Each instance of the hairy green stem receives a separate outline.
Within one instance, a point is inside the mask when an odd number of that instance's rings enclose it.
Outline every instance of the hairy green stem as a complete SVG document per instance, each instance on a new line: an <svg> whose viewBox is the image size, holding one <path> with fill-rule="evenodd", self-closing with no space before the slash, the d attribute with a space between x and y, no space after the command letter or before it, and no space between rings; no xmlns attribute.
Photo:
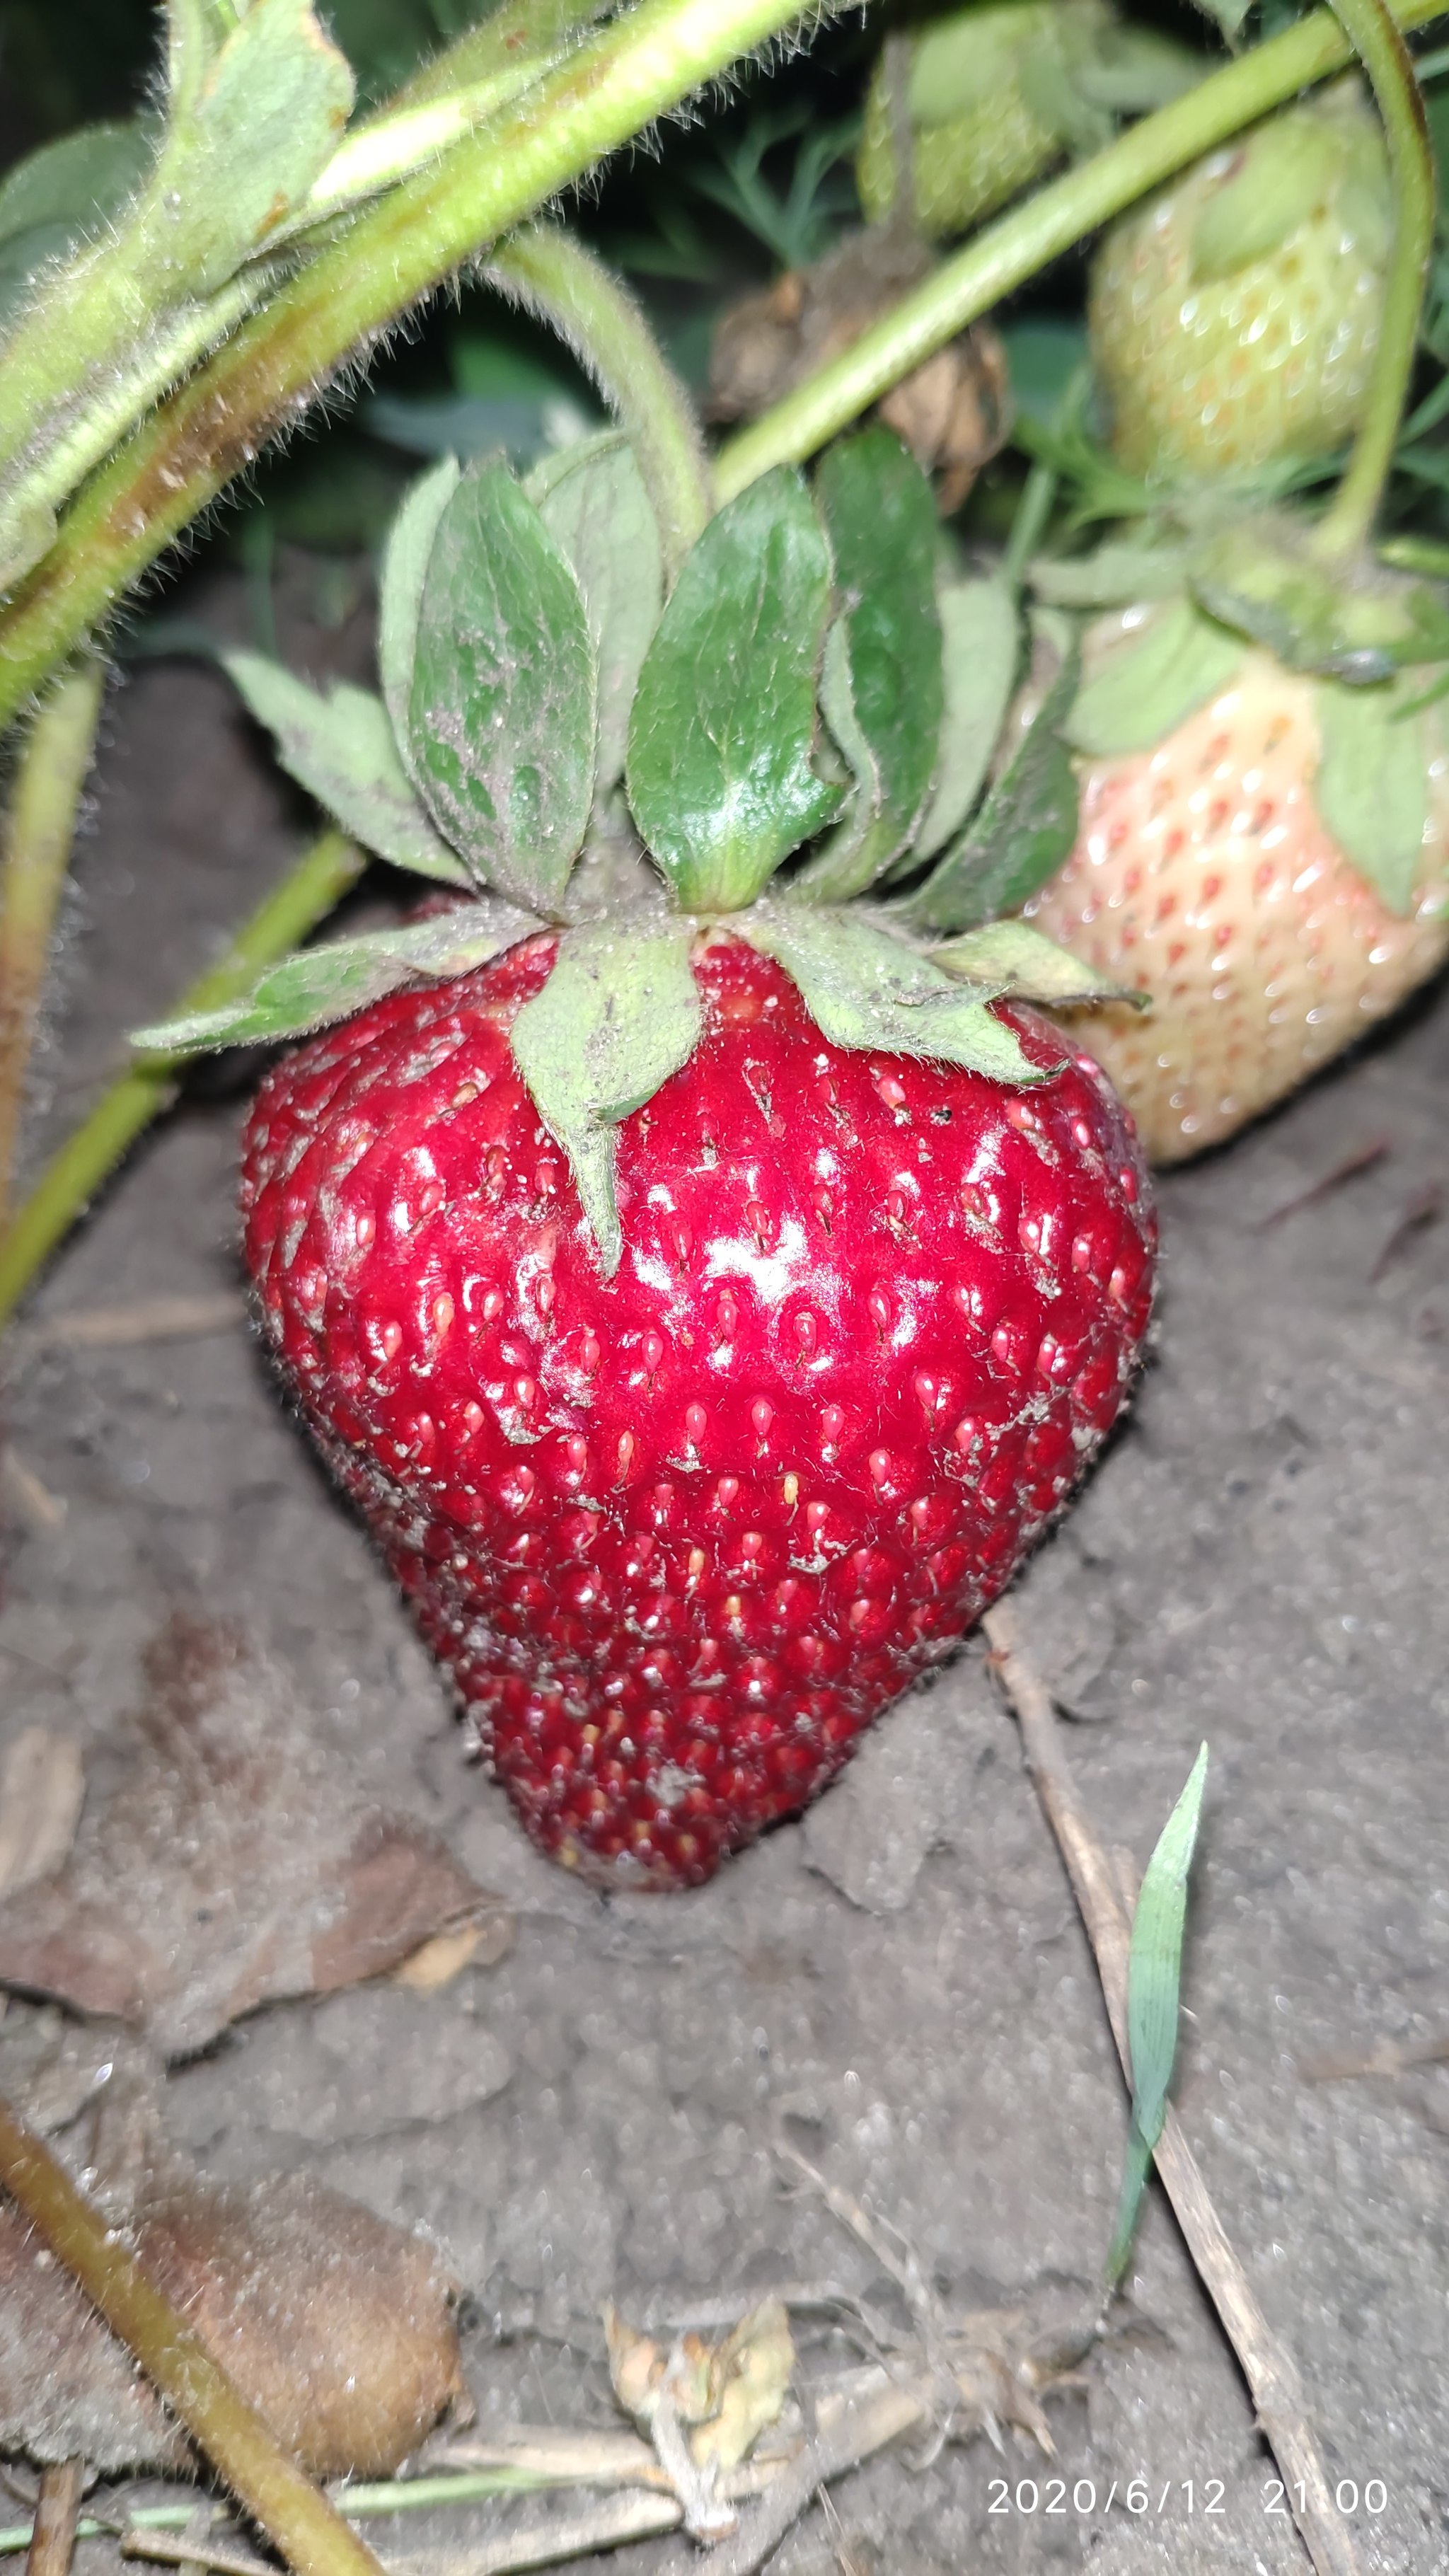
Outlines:
<svg viewBox="0 0 1449 2576"><path fill-rule="evenodd" d="M540 65L611 12L616 0L507 0L414 73L388 104L392 112L432 99L528 60Z"/></svg>
<svg viewBox="0 0 1449 2576"><path fill-rule="evenodd" d="M298 2576L383 2576L377 2558L291 2458L126 2245L123 2237L80 2192L48 2147L0 2100L0 2179L49 2249L79 2285Z"/></svg>
<svg viewBox="0 0 1449 2576"><path fill-rule="evenodd" d="M956 335L1047 265L1177 171L1352 60L1352 49L1336 17L1323 8L1215 73L977 234L871 330L731 441L715 459L716 487L725 501L775 466L804 460ZM1395 15L1402 28L1442 14L1443 0L1400 0Z"/></svg>
<svg viewBox="0 0 1449 2576"><path fill-rule="evenodd" d="M1368 401L1342 481L1314 536L1314 552L1329 563L1351 557L1369 538L1392 463L1417 354L1420 315L1434 239L1437 209L1436 171L1425 109L1411 56L1385 0L1332 0L1332 5L1369 78L1385 130L1394 195L1394 233Z"/></svg>
<svg viewBox="0 0 1449 2576"><path fill-rule="evenodd" d="M800 18L800 0L638 0L638 5L573 52L515 103L372 207L295 278L145 424L79 495L48 554L0 622L0 721L12 714L171 540L254 456L264 440L296 418L333 374L438 282L693 91Z"/></svg>
<svg viewBox="0 0 1449 2576"><path fill-rule="evenodd" d="M39 1269L141 1133L173 1101L188 1058L158 1054L140 1058L113 1083L79 1128L63 1143L0 1238L0 1326L8 1319ZM172 1017L215 1009L247 992L260 971L296 947L333 909L367 864L361 852L338 831L328 831L311 847L238 934L226 957L180 997Z"/></svg>
<svg viewBox="0 0 1449 2576"><path fill-rule="evenodd" d="M0 895L0 1235L8 1212L28 1067L61 893L64 885L81 797L91 763L104 685L103 665L90 659L61 676L37 712L18 767L11 796Z"/></svg>
<svg viewBox="0 0 1449 2576"><path fill-rule="evenodd" d="M658 520L670 581L713 511L709 466L696 416L685 390L663 356L634 297L576 238L554 225L538 223L508 237L488 258L486 274L550 325L570 344L599 386L632 443Z"/></svg>

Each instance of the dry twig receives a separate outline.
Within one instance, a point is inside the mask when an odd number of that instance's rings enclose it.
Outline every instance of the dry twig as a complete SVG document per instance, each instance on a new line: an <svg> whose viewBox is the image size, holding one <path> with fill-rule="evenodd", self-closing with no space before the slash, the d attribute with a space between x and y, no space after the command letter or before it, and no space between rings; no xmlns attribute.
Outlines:
<svg viewBox="0 0 1449 2576"><path fill-rule="evenodd" d="M233 1331L246 1322L246 1307L238 1293L159 1295L136 1303L66 1310L38 1321L22 1338L30 1348L107 1349L146 1345L160 1341L211 1337Z"/></svg>
<svg viewBox="0 0 1449 2576"><path fill-rule="evenodd" d="M84 2477L84 2462L77 2456L64 2462L47 2466L43 2472L35 2508L32 2535L26 2560L26 2576L70 2576Z"/></svg>
<svg viewBox="0 0 1449 2576"><path fill-rule="evenodd" d="M1273 2333L1214 2207L1176 2116L1170 2108L1154 2160L1193 2260L1243 2368L1260 2425L1278 2461L1304 2544L1319 2576L1359 2576L1358 2556L1342 2519L1336 2514L1292 2357ZM1097 1963L1119 2056L1131 2083L1126 2011L1130 1928L1107 1856L1080 1803L1064 1756L1051 1695L1019 1647L1012 1606L1001 1603L985 1617L992 1664L1019 1722L1027 1765L1069 1873Z"/></svg>

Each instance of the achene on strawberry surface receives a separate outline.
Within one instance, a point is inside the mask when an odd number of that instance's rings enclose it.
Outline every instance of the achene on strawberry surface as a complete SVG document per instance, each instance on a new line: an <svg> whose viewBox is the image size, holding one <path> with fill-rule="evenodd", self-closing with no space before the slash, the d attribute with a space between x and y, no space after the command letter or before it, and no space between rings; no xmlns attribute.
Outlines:
<svg viewBox="0 0 1449 2576"><path fill-rule="evenodd" d="M327 700L260 656L232 655L231 669L295 772L373 847L459 889L408 923L283 960L238 1006L148 1035L172 1046L319 1033L268 1074L247 1127L243 1185L247 1256L280 1368L340 1482L361 1508L535 1842L599 1883L689 1884L829 1780L862 1729L973 1622L1066 1496L1123 1405L1150 1312L1154 1240L1150 1196L1132 1126L1096 1065L1026 1006L1110 989L988 898L1070 835L1061 744L1033 731L995 787L985 782L1020 649L1016 601L1002 583L943 573L931 488L899 440L874 428L830 451L813 480L780 470L704 521L665 598L660 531L631 450L607 436L520 485L502 464L438 468L403 505L384 570L380 654L386 702L343 689ZM912 929L909 902L855 899L922 871L952 936Z"/></svg>
<svg viewBox="0 0 1449 2576"><path fill-rule="evenodd" d="M706 1027L694 1056L620 1131L618 1191L625 1259L607 1284L566 1164L522 1087L507 1041L514 1010L544 982L553 944L536 939L468 978L396 995L288 1057L264 1084L248 1128L243 1189L247 1254L273 1346L340 1479L365 1512L533 1838L590 1877L684 1885L824 1785L871 1719L962 1634L1007 1580L1119 1412L1149 1314L1154 1236L1149 1194L1129 1124L1088 1056L1028 1093L951 1066L830 1046L778 965L729 938L697 956ZM1038 1062L1059 1061L1055 1036L1022 1011L1016 1025Z"/></svg>

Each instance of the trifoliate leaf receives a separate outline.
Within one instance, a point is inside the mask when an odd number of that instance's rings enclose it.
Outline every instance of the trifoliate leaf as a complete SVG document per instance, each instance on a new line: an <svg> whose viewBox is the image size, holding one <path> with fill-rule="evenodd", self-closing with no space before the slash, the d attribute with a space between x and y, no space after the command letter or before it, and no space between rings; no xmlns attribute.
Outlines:
<svg viewBox="0 0 1449 2576"><path fill-rule="evenodd" d="M602 800L623 774L630 710L642 663L659 617L663 594L663 559L658 525L632 448L616 433L605 433L543 461L525 487L578 579L598 657L599 707L595 797Z"/></svg>
<svg viewBox="0 0 1449 2576"><path fill-rule="evenodd" d="M843 792L819 779L810 766L818 678L830 605L830 563L821 526L798 472L781 467L752 484L709 523L683 565L642 667L630 717L627 793L640 832L684 909L735 909L748 903L789 853L829 823Z"/></svg>
<svg viewBox="0 0 1449 2576"><path fill-rule="evenodd" d="M958 932L1019 909L1059 866L1072 847L1077 828L1078 794L1074 770L1060 730L1077 684L1077 651L1074 637L1057 676L1008 769L965 834L948 850L927 882L902 905L902 915L915 928Z"/></svg>
<svg viewBox="0 0 1449 2576"><path fill-rule="evenodd" d="M145 1028L132 1034L131 1045L144 1053L184 1054L238 1044L263 1043L301 1035L347 1017L415 979L442 979L465 973L541 928L537 919L507 904L483 900L466 904L433 919L339 941L291 956L265 972L249 994L222 1009Z"/></svg>
<svg viewBox="0 0 1449 2576"><path fill-rule="evenodd" d="M690 962L691 927L686 923L618 921L566 931L555 964L543 990L520 1010L511 1029L515 1062L539 1113L567 1154L606 1277L615 1275L622 1255L622 1236L615 1195L615 1127L647 1102L694 1051L701 1025L701 1003Z"/></svg>
<svg viewBox="0 0 1449 2576"><path fill-rule="evenodd" d="M1423 839L1428 813L1428 755L1420 716L1402 711L1421 686L1421 678L1402 676L1375 689L1350 688L1326 679L1315 690L1321 748L1311 790L1314 807L1327 832L1392 913L1408 916L1424 861Z"/></svg>
<svg viewBox="0 0 1449 2576"><path fill-rule="evenodd" d="M1012 591L1004 581L983 579L943 584L936 597L942 632L943 707L934 793L908 853L912 863L933 857L965 823L985 780L1001 732L1020 657L1020 617Z"/></svg>
<svg viewBox="0 0 1449 2576"><path fill-rule="evenodd" d="M220 657L252 714L274 735L280 764L364 846L400 867L463 887L472 883L467 868L439 838L405 774L385 706L377 695L340 683L325 697L267 656L238 649Z"/></svg>
<svg viewBox="0 0 1449 2576"><path fill-rule="evenodd" d="M1023 920L1011 918L989 922L953 940L932 946L932 960L952 974L1026 1000L1060 1005L1110 1000L1146 1003L1147 997L1122 987Z"/></svg>
<svg viewBox="0 0 1449 2576"><path fill-rule="evenodd" d="M932 785L943 712L942 635L935 607L936 509L927 478L899 439L877 426L836 444L821 461L815 488L831 548L841 610L832 634L838 639L821 705L857 780L855 795L840 823L796 879L796 890L817 901L839 901L861 891L882 875L909 840Z"/></svg>
<svg viewBox="0 0 1449 2576"><path fill-rule="evenodd" d="M553 535L505 465L489 461L463 475L438 520L422 586L407 722L410 765L436 824L480 880L544 912L555 912L585 833L593 794L597 729L597 668L594 644L578 581Z"/></svg>
<svg viewBox="0 0 1449 2576"><path fill-rule="evenodd" d="M1000 984L967 987L882 926L858 913L783 903L751 909L736 925L753 946L776 959L795 983L822 1035L838 1046L944 1060L1012 1083L1039 1083L1053 1071L1030 1063L1015 1033L987 1008Z"/></svg>
<svg viewBox="0 0 1449 2576"><path fill-rule="evenodd" d="M138 121L89 125L40 148L13 167L0 186L0 329L18 307L29 279L41 268L65 258L91 233L114 221L139 186L154 157L156 136Z"/></svg>
<svg viewBox="0 0 1449 2576"><path fill-rule="evenodd" d="M1195 1847L1208 1762L1208 1748L1205 1743L1149 1862L1134 1913L1129 1953L1127 2015L1133 2092L1131 2141L1107 2275L1114 2286L1126 2269L1150 2155L1161 2137L1178 2041L1181 1965L1186 1915L1188 1877Z"/></svg>
<svg viewBox="0 0 1449 2576"><path fill-rule="evenodd" d="M1180 596L1147 611L1134 637L1114 648L1080 690L1062 727L1064 738L1077 750L1095 757L1110 757L1152 747L1227 685L1243 658L1244 641L1204 614L1187 598Z"/></svg>
<svg viewBox="0 0 1449 2576"><path fill-rule="evenodd" d="M408 722L418 624L425 577L440 520L459 483L461 470L455 458L447 456L411 486L401 502L389 532L381 569L377 653L382 691L403 765L417 781L409 746Z"/></svg>

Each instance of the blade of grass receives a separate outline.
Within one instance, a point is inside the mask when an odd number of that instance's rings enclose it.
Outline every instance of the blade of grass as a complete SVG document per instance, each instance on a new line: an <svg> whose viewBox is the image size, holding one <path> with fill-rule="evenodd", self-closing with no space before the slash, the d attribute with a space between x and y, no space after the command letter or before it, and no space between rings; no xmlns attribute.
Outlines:
<svg viewBox="0 0 1449 2576"><path fill-rule="evenodd" d="M5 1323L38 1270L139 1135L175 1097L185 1060L159 1055L139 1059L114 1082L81 1125L60 1147L0 1239L0 1328ZM227 956L192 985L177 1004L178 1013L213 1009L249 990L258 972L294 947L329 914L366 865L364 854L336 830L323 834L239 932Z"/></svg>
<svg viewBox="0 0 1449 2576"><path fill-rule="evenodd" d="M1162 2133L1178 2041L1181 1965L1186 1916L1188 1877L1196 1841L1208 1761L1205 1743L1149 1861L1133 1916L1128 1963L1127 2019L1133 2091L1131 2135L1117 2219L1105 2273L1109 2290L1118 2288L1129 2263L1149 2163Z"/></svg>

